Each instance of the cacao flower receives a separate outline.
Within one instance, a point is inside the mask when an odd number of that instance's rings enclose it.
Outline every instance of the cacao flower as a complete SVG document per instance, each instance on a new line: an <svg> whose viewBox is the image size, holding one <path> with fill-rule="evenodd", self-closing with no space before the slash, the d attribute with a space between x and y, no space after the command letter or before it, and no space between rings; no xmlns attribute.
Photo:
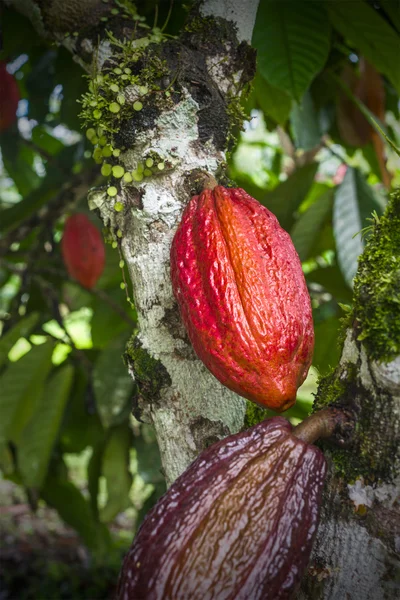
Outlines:
<svg viewBox="0 0 400 600"><path fill-rule="evenodd" d="M62 256L69 275L76 279L83 286L89 289L93 288L104 270L105 260L105 249L102 237L99 231L84 214L75 214L67 219L61 244Z"/></svg>
<svg viewBox="0 0 400 600"><path fill-rule="evenodd" d="M289 235L280 226L276 217L267 209L241 189L228 189L218 186L193 197L186 208L172 243L171 256L171 269L172 285L188 335L197 354L214 376L226 386L246 398L271 409L282 411L294 404L297 389L305 379L312 360L314 338L311 305L300 261Z"/></svg>
<svg viewBox="0 0 400 600"><path fill-rule="evenodd" d="M118 600L282 600L292 596L308 563L319 518L319 509L326 470L325 458L318 448L296 437L289 422L281 417L273 417L241 433L229 436L206 449L175 482L147 515L122 566L117 593Z"/></svg>
<svg viewBox="0 0 400 600"><path fill-rule="evenodd" d="M10 128L17 119L16 113L20 97L18 85L13 75L9 74L6 68L7 64L5 61L0 61L0 133Z"/></svg>

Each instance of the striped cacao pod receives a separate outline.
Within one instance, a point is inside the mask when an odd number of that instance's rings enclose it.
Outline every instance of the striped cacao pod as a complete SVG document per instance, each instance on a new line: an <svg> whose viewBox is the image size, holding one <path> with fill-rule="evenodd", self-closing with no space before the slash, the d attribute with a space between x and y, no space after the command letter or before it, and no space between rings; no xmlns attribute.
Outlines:
<svg viewBox="0 0 400 600"><path fill-rule="evenodd" d="M104 270L105 260L105 249L102 237L99 231L84 214L75 214L67 219L64 230L61 247L64 263L70 276L77 280L81 285L89 289L93 288Z"/></svg>
<svg viewBox="0 0 400 600"><path fill-rule="evenodd" d="M228 189L218 186L192 198L185 211L172 243L171 254L171 275L173 288L187 332L197 355L219 381L242 396L263 406L280 411L285 410L295 403L297 389L305 379L312 360L314 339L311 304L300 261L289 235L280 226L275 216L242 189Z"/></svg>
<svg viewBox="0 0 400 600"><path fill-rule="evenodd" d="M326 470L325 458L319 449L293 435L290 423L282 417L274 417L238 434L229 436L206 449L177 480L146 517L129 552L125 558L119 580L117 596L120 600L280 600L291 598L308 563L319 518L319 509Z"/></svg>

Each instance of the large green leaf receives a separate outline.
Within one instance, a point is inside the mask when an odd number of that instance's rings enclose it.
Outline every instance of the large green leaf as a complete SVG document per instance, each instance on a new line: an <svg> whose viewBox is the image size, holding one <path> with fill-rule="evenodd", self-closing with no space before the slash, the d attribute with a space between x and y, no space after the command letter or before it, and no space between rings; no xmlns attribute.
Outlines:
<svg viewBox="0 0 400 600"><path fill-rule="evenodd" d="M337 316L332 316L331 318L315 324L315 343L313 360L313 364L317 367L321 374L325 374L332 367L336 366L340 356L340 350L338 346L338 335L340 327L340 322Z"/></svg>
<svg viewBox="0 0 400 600"><path fill-rule="evenodd" d="M257 102L257 104L262 110L266 116L271 118L279 124L284 125L288 118L291 110L292 102L291 96L284 91L270 84L261 74L257 73L257 74L253 82L254 88L254 92Z"/></svg>
<svg viewBox="0 0 400 600"><path fill-rule="evenodd" d="M341 1L333 0L326 0L326 5L332 25L368 59L377 69L388 77L400 94L400 62L399 58L400 38L396 32L374 8L362 0Z"/></svg>
<svg viewBox="0 0 400 600"><path fill-rule="evenodd" d="M305 2L293 0L278 1L274 0L262 0L259 5L252 42L258 51L258 64L260 72L270 84L283 90L290 94L298 103L314 78L323 68L329 53L330 43L330 25L322 2L312 0Z"/></svg>
<svg viewBox="0 0 400 600"><path fill-rule="evenodd" d="M291 114L291 123L296 146L306 151L311 150L320 144L321 134L319 122L311 94L308 90L304 95L300 103L294 104Z"/></svg>
<svg viewBox="0 0 400 600"><path fill-rule="evenodd" d="M41 492L41 496L47 504L56 509L62 519L79 533L87 547L99 558L106 559L111 543L110 534L106 526L96 520L88 502L81 493L71 482L50 476L46 480Z"/></svg>
<svg viewBox="0 0 400 600"><path fill-rule="evenodd" d="M15 441L15 439L31 417L33 413L44 382L52 366L51 360L53 345L50 341L39 346L35 346L17 362L10 364L0 378L0 412L1 416L0 423L0 444L11 438Z"/></svg>
<svg viewBox="0 0 400 600"><path fill-rule="evenodd" d="M45 386L41 400L31 420L24 431L18 449L18 457L19 467L24 483L28 487L40 488L45 478L54 444L58 435L67 400L71 389L74 371L71 365L65 365L54 374Z"/></svg>
<svg viewBox="0 0 400 600"><path fill-rule="evenodd" d="M264 205L276 215L282 227L289 231L295 222L295 213L298 208L305 198L312 185L318 166L316 162L297 169L287 180L279 185L273 190L264 195L261 201Z"/></svg>
<svg viewBox="0 0 400 600"><path fill-rule="evenodd" d="M107 490L107 502L100 512L100 520L106 523L112 521L118 513L129 507L131 503L129 496L129 492L132 484L132 476L129 469L130 459L130 452L132 436L128 422L126 422L111 430L107 443L102 456L102 473L106 480Z"/></svg>
<svg viewBox="0 0 400 600"><path fill-rule="evenodd" d="M361 234L361 229L369 225L367 220L373 211L382 214L383 210L382 202L367 183L359 170L348 168L342 183L336 188L334 201L333 222L338 261L341 270L347 283L351 285L357 269L358 257L362 252L364 245Z"/></svg>
<svg viewBox="0 0 400 600"><path fill-rule="evenodd" d="M129 338L129 333L124 332L109 343L101 353L96 361L93 371L93 384L96 402L101 421L104 427L109 427L121 423L126 417L130 410L129 402L133 387L133 380L129 375L126 367L123 362L122 357L126 343Z"/></svg>
<svg viewBox="0 0 400 600"><path fill-rule="evenodd" d="M5 363L9 352L18 340L22 337L26 337L35 326L39 318L39 313L31 313L22 319L3 336L0 340L0 368Z"/></svg>
<svg viewBox="0 0 400 600"><path fill-rule="evenodd" d="M305 212L301 214L299 218L294 225L290 232L291 237L297 251L302 261L308 260L310 252L320 235L322 226L332 211L333 201L333 189L323 193Z"/></svg>

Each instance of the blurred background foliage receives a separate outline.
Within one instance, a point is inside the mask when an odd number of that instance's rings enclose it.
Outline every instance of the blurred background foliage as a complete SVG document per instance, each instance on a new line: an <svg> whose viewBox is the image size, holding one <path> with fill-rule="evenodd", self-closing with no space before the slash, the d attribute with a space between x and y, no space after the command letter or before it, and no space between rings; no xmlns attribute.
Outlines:
<svg viewBox="0 0 400 600"><path fill-rule="evenodd" d="M4 578L7 598L109 598L122 557L140 521L165 488L154 432L131 416L132 401L137 391L122 360L125 345L137 325L131 287L118 248L106 243L106 267L95 287L88 290L68 275L59 246L67 216L83 212L100 230L103 224L87 207L87 190L103 180L92 158L93 147L80 128L78 99L86 91L87 80L67 50L41 40L27 19L4 7L1 16L4 34L0 73L0 328L0 445L1 493L0 532L6 542ZM258 52L258 72L244 107L248 116L229 157L229 177L276 214L284 228L289 232L301 258L313 304L316 340L313 368L288 416L297 422L310 412L318 374L325 374L338 362L341 319L352 302L352 282L371 222L382 214L390 190L400 184L400 160L395 148L400 145L399 103L400 83L400 16L398 0L337 2L333 1L265 0L260 3L252 41ZM138 9L153 27L156 4L160 23L167 15L171 2L137 2ZM188 7L174 3L167 31L178 34ZM56 537L57 558L43 560L49 545L42 540L50 534ZM30 551L38 553L30 568L22 558Z"/></svg>

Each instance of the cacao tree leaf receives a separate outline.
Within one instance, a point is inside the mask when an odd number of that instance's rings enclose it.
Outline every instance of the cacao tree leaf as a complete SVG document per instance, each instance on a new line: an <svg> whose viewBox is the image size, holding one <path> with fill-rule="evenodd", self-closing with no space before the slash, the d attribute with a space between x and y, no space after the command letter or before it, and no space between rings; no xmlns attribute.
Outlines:
<svg viewBox="0 0 400 600"><path fill-rule="evenodd" d="M333 225L339 266L347 283L352 286L353 279L356 273L358 258L362 251L364 246L361 234L361 229L371 224L366 220L371 217L372 212L376 211L379 216L383 211L382 202L366 182L360 171L349 167L342 182L336 189L334 198Z"/></svg>
<svg viewBox="0 0 400 600"><path fill-rule="evenodd" d="M290 120L292 126L293 134L297 148L300 148L306 151L311 150L320 144L321 134L317 113L315 109L311 94L308 90L304 95L300 103L295 103L291 112Z"/></svg>
<svg viewBox="0 0 400 600"><path fill-rule="evenodd" d="M58 154L64 148L64 144L58 139L51 134L51 130L43 125L38 125L32 129L32 140L38 148L40 148L49 154L54 155Z"/></svg>
<svg viewBox="0 0 400 600"><path fill-rule="evenodd" d="M0 387L1 391L0 400L0 444L14 438L26 424L34 410L36 402L41 393L44 382L52 366L51 360L53 349L53 345L50 341L38 346L35 346L17 362L10 364L0 378Z"/></svg>
<svg viewBox="0 0 400 600"><path fill-rule="evenodd" d="M75 485L69 481L57 478L52 476L48 476L41 491L41 496L47 504L55 509L63 520L77 531L86 545L99 560L106 559L111 547L111 536L106 526L96 520L88 502Z"/></svg>
<svg viewBox="0 0 400 600"><path fill-rule="evenodd" d="M293 242L301 260L304 261L310 257L310 252L320 234L322 226L331 213L333 204L333 190L329 190L322 194L305 212L301 214L299 218L291 229L290 234Z"/></svg>
<svg viewBox="0 0 400 600"><path fill-rule="evenodd" d="M101 353L96 361L93 371L93 384L97 407L102 424L106 428L120 423L125 420L130 411L130 398L133 388L133 381L129 375L122 359L122 355L125 349L126 342L129 340L130 333L124 332L120 335L111 341Z"/></svg>
<svg viewBox="0 0 400 600"><path fill-rule="evenodd" d="M352 303L352 292L345 280L341 271L337 265L333 265L325 268L321 267L313 271L306 276L307 282L313 282L320 285L338 301L344 303Z"/></svg>
<svg viewBox="0 0 400 600"><path fill-rule="evenodd" d="M88 490L90 497L90 505L94 515L99 520L98 496L99 492L99 482L102 472L102 459L105 445L104 440L93 448L92 454L87 467Z"/></svg>
<svg viewBox="0 0 400 600"><path fill-rule="evenodd" d="M156 436L154 430L150 425L142 424L140 428L141 435L134 438L134 445L137 453L138 469L138 473L143 480L147 483L154 484L163 483L165 487L165 479L162 473L161 459Z"/></svg>
<svg viewBox="0 0 400 600"><path fill-rule="evenodd" d="M102 473L105 478L107 487L107 500L106 504L100 511L100 520L104 523L112 521L118 513L129 507L131 503L129 496L129 492L132 484L132 476L129 469L132 434L129 428L129 424L126 422L115 428L111 429L102 457Z"/></svg>
<svg viewBox="0 0 400 600"><path fill-rule="evenodd" d="M18 449L18 460L20 473L26 486L39 489L45 479L52 450L59 432L60 426L73 381L74 371L72 365L65 365L56 372L46 384L38 407L23 433Z"/></svg>
<svg viewBox="0 0 400 600"><path fill-rule="evenodd" d="M314 78L322 69L328 56L330 45L330 25L322 2L314 1L302 2L300 11L298 2L294 0L287 0L281 3L274 0L265 0L259 4L253 35L252 43L258 52L258 68L265 79L272 85L289 93L298 103Z"/></svg>
<svg viewBox="0 0 400 600"><path fill-rule="evenodd" d="M396 29L400 32L400 0L380 0L380 3L385 12L389 17Z"/></svg>
<svg viewBox="0 0 400 600"><path fill-rule="evenodd" d="M327 373L330 369L336 365L340 357L340 350L338 346L338 336L340 328L340 322L338 316L332 316L332 317L321 322L315 324L315 343L313 361L313 365L317 367L319 371L322 375Z"/></svg>
<svg viewBox="0 0 400 600"><path fill-rule="evenodd" d="M92 303L93 315L91 322L91 330L93 346L96 348L104 348L115 336L120 334L128 328L133 328L115 311L99 297L95 297ZM125 310L128 306L125 295L119 287L115 289L110 289L107 293L114 303ZM124 304L120 303L123 299Z"/></svg>
<svg viewBox="0 0 400 600"><path fill-rule="evenodd" d="M365 56L379 71L387 76L400 94L400 61L393 58L399 55L400 37L377 11L372 8L368 3L361 0L353 0L349 2L338 2L334 0L325 0L330 20L333 26Z"/></svg>
<svg viewBox="0 0 400 600"><path fill-rule="evenodd" d="M284 125L288 118L291 110L292 102L291 96L284 91L272 85L258 72L253 82L255 95L257 103L266 116L271 118L279 124Z"/></svg>
<svg viewBox="0 0 400 600"><path fill-rule="evenodd" d="M18 340L22 337L26 337L36 325L39 319L39 314L35 312L28 315L22 319L7 332L0 340L0 368L5 363L9 352Z"/></svg>
<svg viewBox="0 0 400 600"><path fill-rule="evenodd" d="M295 212L306 197L312 185L318 167L318 163L312 163L298 169L284 182L280 184L273 190L264 195L260 201L264 205L276 215L282 227L288 231L293 225L295 221Z"/></svg>
<svg viewBox="0 0 400 600"><path fill-rule="evenodd" d="M74 382L69 401L66 408L60 435L60 444L63 452L74 453L79 453L89 446L96 448L100 444L104 437L104 431L97 413L90 411L90 405L93 400L91 396L92 392L86 373L80 368L76 368Z"/></svg>

